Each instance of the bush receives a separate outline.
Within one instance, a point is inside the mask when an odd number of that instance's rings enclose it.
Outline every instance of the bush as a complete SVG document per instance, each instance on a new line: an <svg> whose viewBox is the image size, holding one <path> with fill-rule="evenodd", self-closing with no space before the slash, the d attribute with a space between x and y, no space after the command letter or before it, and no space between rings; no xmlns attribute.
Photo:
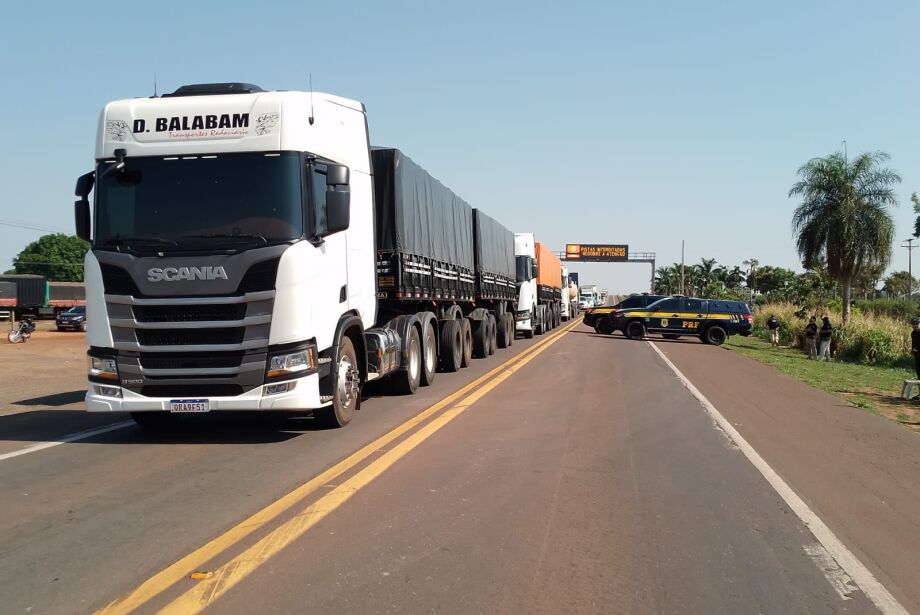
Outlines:
<svg viewBox="0 0 920 615"><path fill-rule="evenodd" d="M860 300L855 302L855 306L859 308L863 313L870 314L877 316L887 316L891 318L902 320L908 320L912 317L917 316L920 312L916 301L905 299L875 299L873 300Z"/></svg>

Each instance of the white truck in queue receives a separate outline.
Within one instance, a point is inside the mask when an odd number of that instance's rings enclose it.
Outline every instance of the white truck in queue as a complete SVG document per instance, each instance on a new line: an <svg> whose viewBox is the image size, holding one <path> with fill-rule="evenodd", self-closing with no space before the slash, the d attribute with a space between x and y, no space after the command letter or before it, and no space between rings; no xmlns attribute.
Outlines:
<svg viewBox="0 0 920 615"><path fill-rule="evenodd" d="M169 95L111 102L103 110L97 135L95 170L77 179L75 212L77 233L93 245L85 257L89 358L87 410L101 412L128 412L141 425L160 427L173 423L180 413L234 410L310 411L327 426L343 426L351 420L366 382L387 377L394 392L409 394L434 381L437 367L452 372L513 342L517 299L514 234L469 205L397 150L370 148L365 108L358 102L322 93L264 91L248 83L185 85ZM91 224L89 196L94 190L94 209Z"/></svg>
<svg viewBox="0 0 920 615"><path fill-rule="evenodd" d="M562 321L567 321L576 317L578 312L577 289L571 281L568 269L566 265L561 266L562 296L560 306Z"/></svg>
<svg viewBox="0 0 920 615"><path fill-rule="evenodd" d="M561 324L561 262L555 254L535 239L533 233L516 233L514 237L515 258L519 293L517 302L516 321L516 330L520 332L527 338L542 334Z"/></svg>
<svg viewBox="0 0 920 615"><path fill-rule="evenodd" d="M579 306L583 308L590 308L599 307L599 295L596 285L584 285L579 288Z"/></svg>

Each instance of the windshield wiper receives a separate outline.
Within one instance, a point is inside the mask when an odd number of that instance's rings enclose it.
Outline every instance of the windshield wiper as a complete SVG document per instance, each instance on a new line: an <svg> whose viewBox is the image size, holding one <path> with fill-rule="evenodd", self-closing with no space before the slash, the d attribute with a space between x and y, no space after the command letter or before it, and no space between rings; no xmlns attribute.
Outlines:
<svg viewBox="0 0 920 615"><path fill-rule="evenodd" d="M254 240L260 241L261 243L266 244L270 242L263 236L258 234L240 233L212 233L210 234L200 234L188 236L192 238L211 239L231 239Z"/></svg>
<svg viewBox="0 0 920 615"><path fill-rule="evenodd" d="M114 245L119 250L123 247L130 249L132 245L149 247L154 246L179 246L178 242L167 238L152 236L126 235L117 234L102 242Z"/></svg>

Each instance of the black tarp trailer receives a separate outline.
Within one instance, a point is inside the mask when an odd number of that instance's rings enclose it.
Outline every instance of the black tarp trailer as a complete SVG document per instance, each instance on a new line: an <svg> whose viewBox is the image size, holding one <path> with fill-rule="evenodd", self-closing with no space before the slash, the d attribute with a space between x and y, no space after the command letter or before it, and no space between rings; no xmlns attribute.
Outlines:
<svg viewBox="0 0 920 615"><path fill-rule="evenodd" d="M476 280L476 296L478 300L515 300L517 296L514 248L514 234L480 210L475 209L473 213L474 245Z"/></svg>
<svg viewBox="0 0 920 615"><path fill-rule="evenodd" d="M372 152L374 183L378 285L378 299L394 301L433 301L472 302L475 297L472 208L398 149L374 148Z"/></svg>
<svg viewBox="0 0 920 615"><path fill-rule="evenodd" d="M407 366L414 364L411 356L416 333L411 330L417 326L426 363L420 382L426 385L434 375L429 369L430 352L434 346L442 368L449 372L467 366L473 356L483 357L493 353L496 348L510 345L514 334L513 320L503 316L513 312L512 299L515 294L494 283L484 289L480 280L511 276L513 292L514 269L513 236L490 219L488 239L479 255L490 269L484 278L477 275L477 256L474 243L474 209L399 150L388 148L371 148L374 189L378 324L397 333L401 342L400 365L396 380L398 390L412 391L415 379L406 377ZM500 245L507 245L507 263L499 257ZM371 340L368 347L379 347L384 343Z"/></svg>

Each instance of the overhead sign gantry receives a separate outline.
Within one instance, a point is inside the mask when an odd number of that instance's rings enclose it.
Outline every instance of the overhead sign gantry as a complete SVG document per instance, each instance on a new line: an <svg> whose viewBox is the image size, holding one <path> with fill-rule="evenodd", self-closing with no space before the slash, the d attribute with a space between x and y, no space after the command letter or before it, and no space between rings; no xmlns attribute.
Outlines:
<svg viewBox="0 0 920 615"><path fill-rule="evenodd" d="M654 292L654 284L656 257L655 252L629 252L628 244L582 244L568 243L562 256L565 261L582 262L624 262L647 263L651 265L650 291Z"/></svg>

